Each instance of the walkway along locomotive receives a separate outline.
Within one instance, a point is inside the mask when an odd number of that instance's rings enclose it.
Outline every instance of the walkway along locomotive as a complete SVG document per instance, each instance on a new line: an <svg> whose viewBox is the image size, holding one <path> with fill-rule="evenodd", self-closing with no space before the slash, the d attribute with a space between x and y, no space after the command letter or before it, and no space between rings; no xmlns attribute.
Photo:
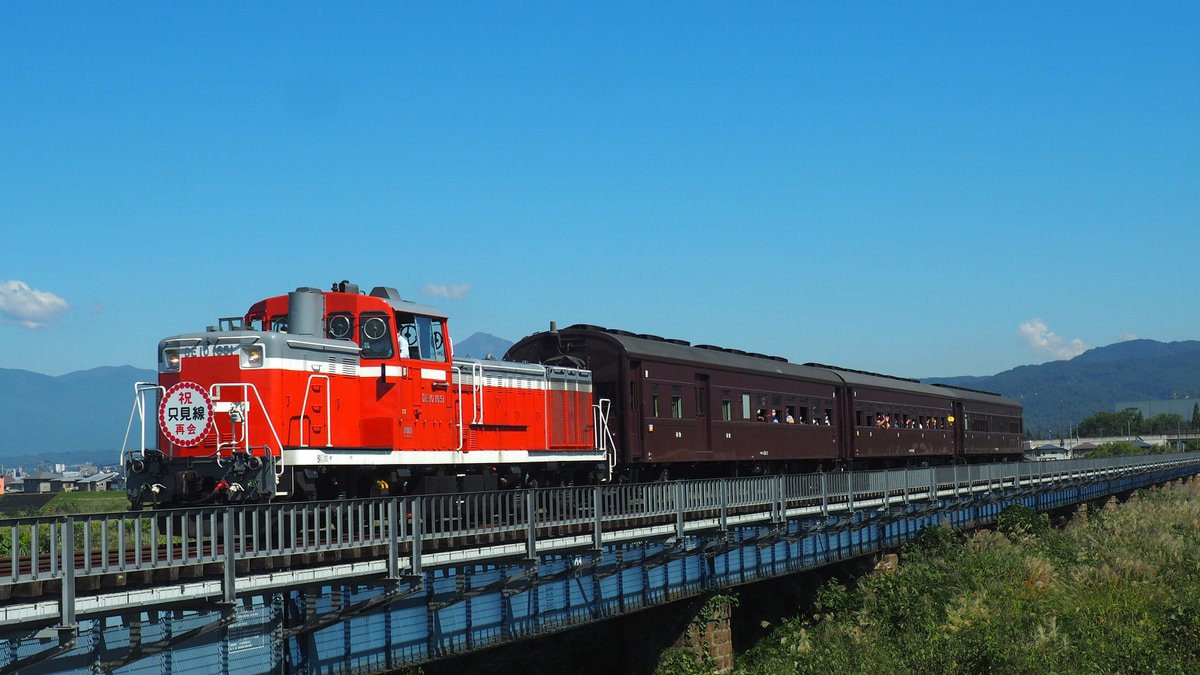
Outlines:
<svg viewBox="0 0 1200 675"><path fill-rule="evenodd" d="M225 318L205 332L174 336L159 342L158 383L139 383L133 416L142 417L142 443L121 453L132 507L263 501L274 498L319 499L499 489L536 485L831 469L853 464L886 465L1007 458L1020 454L1021 404L995 394L924 385L915 381L809 364L800 367L783 359L583 325L531 335L512 347L503 361L454 357L445 314L433 307L402 300L394 288L378 287L363 295L354 284L342 282L326 293L308 287L254 304L243 317ZM155 443L147 443L145 415L156 412Z"/></svg>

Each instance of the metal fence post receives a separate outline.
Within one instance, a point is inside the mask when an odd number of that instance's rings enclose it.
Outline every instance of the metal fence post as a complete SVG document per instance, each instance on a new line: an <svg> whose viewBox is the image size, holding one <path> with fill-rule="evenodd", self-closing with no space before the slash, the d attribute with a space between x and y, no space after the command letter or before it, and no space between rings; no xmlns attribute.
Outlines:
<svg viewBox="0 0 1200 675"><path fill-rule="evenodd" d="M782 522L786 520L786 495L785 478L782 474L775 477L775 502L774 506L775 516L773 522L778 523Z"/></svg>
<svg viewBox="0 0 1200 675"><path fill-rule="evenodd" d="M679 482L674 482L674 497L676 513L676 535L681 541L684 536L684 508L683 483Z"/></svg>
<svg viewBox="0 0 1200 675"><path fill-rule="evenodd" d="M594 530L593 549L598 552L601 551L603 546L602 537L603 532L602 528L603 504L602 486L593 486L593 499L594 521L593 526Z"/></svg>
<svg viewBox="0 0 1200 675"><path fill-rule="evenodd" d="M828 518L829 513L828 510L829 490L828 481L828 474L823 472L821 473L822 511L823 517Z"/></svg>
<svg viewBox="0 0 1200 675"><path fill-rule="evenodd" d="M393 497L388 503L387 529L388 535L388 559L387 578L393 580L399 578L399 533L397 528L401 525L399 518L398 497Z"/></svg>
<svg viewBox="0 0 1200 675"><path fill-rule="evenodd" d="M534 490L528 489L525 492L526 527L527 549L527 559L532 560L537 560L536 531L537 522L536 503L536 497Z"/></svg>
<svg viewBox="0 0 1200 675"><path fill-rule="evenodd" d="M61 605L60 612L62 626L77 626L75 600L75 574L74 529L74 517L67 517L62 525L62 565L63 575ZM14 544L13 549L17 548Z"/></svg>
<svg viewBox="0 0 1200 675"><path fill-rule="evenodd" d="M411 573L415 576L420 576L423 574L422 569L422 510L423 497L416 497L411 500L412 512L412 523L411 534L412 540L410 549L411 553Z"/></svg>
<svg viewBox="0 0 1200 675"><path fill-rule="evenodd" d="M224 602L229 604L236 603L236 572L233 517L231 507L226 507L223 512L223 531L222 535L224 550Z"/></svg>
<svg viewBox="0 0 1200 675"><path fill-rule="evenodd" d="M725 479L720 479L719 482L721 495L720 496L720 532L728 532L728 481Z"/></svg>

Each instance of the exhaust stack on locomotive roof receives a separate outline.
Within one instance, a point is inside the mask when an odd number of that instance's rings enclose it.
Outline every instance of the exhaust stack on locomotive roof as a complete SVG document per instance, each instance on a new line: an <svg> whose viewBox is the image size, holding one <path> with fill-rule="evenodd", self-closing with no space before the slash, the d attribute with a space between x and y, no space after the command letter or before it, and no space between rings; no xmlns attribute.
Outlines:
<svg viewBox="0 0 1200 675"><path fill-rule="evenodd" d="M288 294L288 324L287 333L295 335L313 337L322 336L325 308L325 295L317 289L309 287L301 287Z"/></svg>

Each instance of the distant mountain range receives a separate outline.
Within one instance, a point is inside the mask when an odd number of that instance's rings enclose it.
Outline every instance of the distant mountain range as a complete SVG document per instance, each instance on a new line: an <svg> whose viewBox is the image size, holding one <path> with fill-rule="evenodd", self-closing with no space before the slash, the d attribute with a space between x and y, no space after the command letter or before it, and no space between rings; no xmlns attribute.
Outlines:
<svg viewBox="0 0 1200 675"><path fill-rule="evenodd" d="M514 343L487 333L477 332L459 342L455 341L453 349L456 356L469 357L484 359L490 354L499 360Z"/></svg>
<svg viewBox="0 0 1200 675"><path fill-rule="evenodd" d="M1054 430L1075 423L1100 411L1112 412L1117 401L1169 399L1175 397L1196 397L1200 392L1200 340L1165 343L1145 339L1122 342L1092 349L1070 360L1055 361L1033 366L1021 366L992 376L976 377L926 378L922 382L941 383L999 393L1020 400L1025 406L1025 428L1034 432Z"/></svg>
<svg viewBox="0 0 1200 675"><path fill-rule="evenodd" d="M1056 361L1033 366L1022 366L988 377L926 378L925 383L942 383L999 393L1020 400L1025 406L1026 428L1034 432L1055 430L1065 422L1074 423L1099 411L1112 411L1116 401L1172 398L1200 395L1200 341L1164 343L1148 340L1135 340L1093 349L1069 361ZM125 366L98 368L55 377L20 370L0 369L0 465L36 468L39 462L91 462L115 464L130 416L135 381L156 381L157 372ZM499 359L513 343L486 333L476 333L455 344L455 354L484 358L490 353Z"/></svg>
<svg viewBox="0 0 1200 675"><path fill-rule="evenodd" d="M116 465L134 401L134 384L139 381L157 381L156 371L123 366L97 368L54 377L22 370L0 369L0 463L8 467L19 465L35 469L39 464L91 462Z"/></svg>

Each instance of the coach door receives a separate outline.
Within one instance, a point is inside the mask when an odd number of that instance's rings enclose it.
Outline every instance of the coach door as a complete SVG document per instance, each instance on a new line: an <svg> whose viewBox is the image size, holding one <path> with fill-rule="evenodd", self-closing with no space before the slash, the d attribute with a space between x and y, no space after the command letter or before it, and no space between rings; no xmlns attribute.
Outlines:
<svg viewBox="0 0 1200 675"><path fill-rule="evenodd" d="M709 397L709 377L704 374L695 374L695 409L697 438L695 448L698 453L711 453L711 429L708 405Z"/></svg>
<svg viewBox="0 0 1200 675"><path fill-rule="evenodd" d="M641 361L630 361L628 369L628 402L626 407L617 412L628 422L617 427L624 430L623 451L619 458L623 461L642 461L644 452L644 434L647 425L645 407L647 402L642 398L647 395L644 389Z"/></svg>

